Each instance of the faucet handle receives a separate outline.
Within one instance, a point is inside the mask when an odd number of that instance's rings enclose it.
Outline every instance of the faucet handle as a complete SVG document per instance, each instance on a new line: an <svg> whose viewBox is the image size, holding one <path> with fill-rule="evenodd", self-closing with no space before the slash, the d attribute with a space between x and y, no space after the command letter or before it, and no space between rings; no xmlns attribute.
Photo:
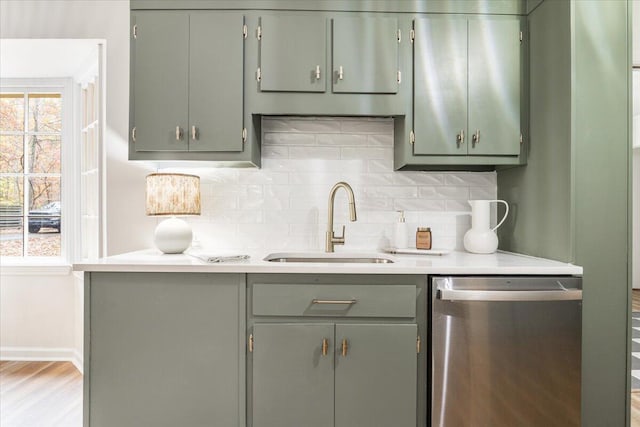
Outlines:
<svg viewBox="0 0 640 427"><path fill-rule="evenodd" d="M343 225L342 228L342 234L339 236L335 236L336 239L340 239L344 240L345 232L345 225Z"/></svg>

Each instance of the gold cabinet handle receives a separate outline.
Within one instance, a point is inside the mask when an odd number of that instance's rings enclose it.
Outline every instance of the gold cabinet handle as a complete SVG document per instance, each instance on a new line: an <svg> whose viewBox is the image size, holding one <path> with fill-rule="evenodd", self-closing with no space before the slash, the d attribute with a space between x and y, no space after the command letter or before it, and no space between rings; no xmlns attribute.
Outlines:
<svg viewBox="0 0 640 427"><path fill-rule="evenodd" d="M323 338L322 343L322 355L325 356L328 354L328 349L329 343L327 338Z"/></svg>
<svg viewBox="0 0 640 427"><path fill-rule="evenodd" d="M328 300L314 299L310 302L313 304L325 305L328 304L352 305L357 303L357 299L341 300Z"/></svg>
<svg viewBox="0 0 640 427"><path fill-rule="evenodd" d="M472 135L472 146L479 144L480 140L480 130L476 130L476 133Z"/></svg>
<svg viewBox="0 0 640 427"><path fill-rule="evenodd" d="M181 140L182 136L182 128L181 130L180 126L176 126L175 133L176 140Z"/></svg>
<svg viewBox="0 0 640 427"><path fill-rule="evenodd" d="M193 141L197 140L198 134L197 128L195 125L191 127L191 137Z"/></svg>
<svg viewBox="0 0 640 427"><path fill-rule="evenodd" d="M348 343L347 339L343 339L342 342L342 356L345 357L347 356L348 350Z"/></svg>

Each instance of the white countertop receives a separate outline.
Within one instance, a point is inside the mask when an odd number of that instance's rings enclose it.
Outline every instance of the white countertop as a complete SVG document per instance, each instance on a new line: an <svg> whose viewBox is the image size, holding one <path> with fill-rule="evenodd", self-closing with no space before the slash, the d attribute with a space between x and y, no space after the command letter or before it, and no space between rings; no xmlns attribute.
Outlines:
<svg viewBox="0 0 640 427"><path fill-rule="evenodd" d="M250 254L251 258L245 261L222 263L207 263L186 254L168 255L154 249L149 249L109 257L93 261L79 263L73 265L74 271L101 272L172 272L217 273L291 273L336 274L421 274L482 275L490 274L499 275L582 275L582 267L551 260L503 252L486 255L480 255L463 252L454 252L441 256L419 255L394 255L378 253L378 255L393 259L395 263L383 264L340 263L289 263L264 261L266 253Z"/></svg>

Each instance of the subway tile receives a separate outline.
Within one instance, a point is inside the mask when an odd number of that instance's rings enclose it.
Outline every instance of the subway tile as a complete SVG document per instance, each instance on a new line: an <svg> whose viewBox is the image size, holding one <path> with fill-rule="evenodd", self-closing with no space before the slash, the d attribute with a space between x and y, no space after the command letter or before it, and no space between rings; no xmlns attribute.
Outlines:
<svg viewBox="0 0 640 427"><path fill-rule="evenodd" d="M445 208L447 211L454 212L463 212L470 211L470 206L468 202L469 201L459 200L446 200L445 203Z"/></svg>
<svg viewBox="0 0 640 427"><path fill-rule="evenodd" d="M490 187L470 187L470 200L497 199L497 188L494 186Z"/></svg>
<svg viewBox="0 0 640 427"><path fill-rule="evenodd" d="M418 198L395 198L393 201L393 209L397 210L414 211L443 211L445 208L445 202L442 200L430 200Z"/></svg>
<svg viewBox="0 0 640 427"><path fill-rule="evenodd" d="M425 172L394 172L394 183L401 185L444 185L444 177L441 173Z"/></svg>
<svg viewBox="0 0 640 427"><path fill-rule="evenodd" d="M439 186L435 188L437 193L437 197L441 199L445 199L462 200L466 201L469 200L469 187L453 186Z"/></svg>
<svg viewBox="0 0 640 427"><path fill-rule="evenodd" d="M357 208L362 211L363 210L393 210L393 202L391 198L363 198L357 201Z"/></svg>
<svg viewBox="0 0 640 427"><path fill-rule="evenodd" d="M327 191L336 183L340 181L345 181L354 186L360 185L363 180L363 175L359 174L335 173L336 172L328 173L309 173L295 172L290 174L289 179L289 183L292 185L323 185L327 187Z"/></svg>
<svg viewBox="0 0 640 427"><path fill-rule="evenodd" d="M316 145L316 138L314 134L294 133L264 133L262 144L265 145Z"/></svg>
<svg viewBox="0 0 640 427"><path fill-rule="evenodd" d="M367 145L372 146L380 146L393 147L394 139L393 134L372 134L367 136Z"/></svg>
<svg viewBox="0 0 640 427"><path fill-rule="evenodd" d="M342 119L341 122L342 126L340 130L344 133L374 134L380 134L393 135L393 119L380 119L376 120L364 119Z"/></svg>
<svg viewBox="0 0 640 427"><path fill-rule="evenodd" d="M373 187L365 187L364 192L365 196L369 198L379 198L383 197L394 198L414 198L418 196L417 187L413 186L377 186Z"/></svg>
<svg viewBox="0 0 640 427"><path fill-rule="evenodd" d="M488 186L497 184L496 172L457 172L455 173L444 173L446 185Z"/></svg>
<svg viewBox="0 0 640 427"><path fill-rule="evenodd" d="M364 146L368 145L368 140L367 135L355 134L317 134L317 145L322 146Z"/></svg>
<svg viewBox="0 0 640 427"><path fill-rule="evenodd" d="M262 144L261 151L262 158L276 158L287 159L289 156L289 147L280 145L266 145Z"/></svg>
<svg viewBox="0 0 640 427"><path fill-rule="evenodd" d="M309 147L299 147L295 146L289 148L289 159L316 159L335 160L340 159L340 147L321 147L317 146Z"/></svg>
<svg viewBox="0 0 640 427"><path fill-rule="evenodd" d="M365 222L373 224L381 224L394 223L398 221L399 214L394 211L370 211L363 212L365 213L359 216Z"/></svg>
<svg viewBox="0 0 640 427"><path fill-rule="evenodd" d="M341 158L346 159L392 159L393 157L392 148L386 148L366 147L362 148L350 147L341 147Z"/></svg>
<svg viewBox="0 0 640 427"><path fill-rule="evenodd" d="M313 210L307 210L303 209L297 210L292 209L284 211L264 211L265 224L314 224L318 222L318 213Z"/></svg>
<svg viewBox="0 0 640 427"><path fill-rule="evenodd" d="M248 184L261 185L274 184L283 185L288 184L289 178L289 174L286 172L280 172L252 169L245 172L240 175L239 182L243 184Z"/></svg>
<svg viewBox="0 0 640 427"><path fill-rule="evenodd" d="M378 160L370 160L367 162L368 166L368 171L374 173L380 173L393 172L393 159L380 159Z"/></svg>
<svg viewBox="0 0 640 427"><path fill-rule="evenodd" d="M267 118L263 119L263 132L284 132L307 133L339 133L341 129L340 121L332 118L294 118L280 117L278 118Z"/></svg>
<svg viewBox="0 0 640 427"><path fill-rule="evenodd" d="M394 179L393 174L383 173L369 173L365 174L362 174L360 182L365 186L380 185L384 185L388 186L390 185L394 185Z"/></svg>

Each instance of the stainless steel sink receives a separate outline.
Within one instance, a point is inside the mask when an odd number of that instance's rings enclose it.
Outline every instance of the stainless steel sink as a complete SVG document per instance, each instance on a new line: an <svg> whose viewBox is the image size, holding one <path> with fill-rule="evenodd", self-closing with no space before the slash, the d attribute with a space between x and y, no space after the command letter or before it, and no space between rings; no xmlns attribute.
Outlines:
<svg viewBox="0 0 640 427"><path fill-rule="evenodd" d="M270 262L303 263L364 263L383 264L394 263L394 260L390 257L378 254L344 253L315 253L275 253L267 255L263 260Z"/></svg>

